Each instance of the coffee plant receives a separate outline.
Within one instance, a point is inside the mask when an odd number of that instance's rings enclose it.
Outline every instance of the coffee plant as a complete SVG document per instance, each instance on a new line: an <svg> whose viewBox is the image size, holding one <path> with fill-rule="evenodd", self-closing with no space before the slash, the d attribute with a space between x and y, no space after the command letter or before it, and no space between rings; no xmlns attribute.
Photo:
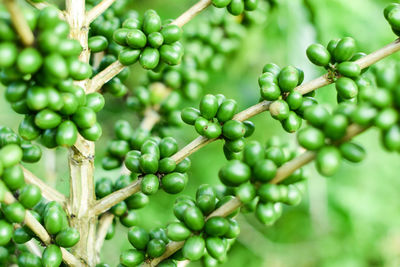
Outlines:
<svg viewBox="0 0 400 267"><path fill-rule="evenodd" d="M304 51L311 63L324 69L325 74L313 80L304 82L304 71L294 65L282 66L267 62L258 77L260 101L240 112L237 99L230 99L221 94L204 93L210 76L216 72L224 72L228 61L242 46L250 27L258 23L264 23L270 9L277 5L276 1L253 0L201 0L175 19L161 18L156 10L150 9L141 14L132 8L129 0L66 0L65 9L41 0L29 0L28 4L14 0L4 0L0 7L0 78L5 98L13 112L24 116L16 130L2 124L0 128L0 266L93 266L105 267L101 256L103 243L113 238L117 231L122 231L130 244L130 248L120 252L119 261L112 266L177 266L181 262L201 260L204 266L215 266L226 261L231 247L241 232L236 217L240 213L252 213L264 225L271 226L281 217L285 206L296 206L301 202L309 175L303 167L314 160L318 172L323 176L332 176L337 172L342 161L357 163L365 158L366 150L351 139L372 127L380 132L382 147L388 151L400 151L400 90L396 63L386 63L377 67L372 65L400 50L400 42L396 40L370 54L365 54L357 48L357 40L347 36L332 40L327 44L313 43ZM216 140L223 140L222 154L228 159L214 178L222 183L218 186L205 184L198 186L194 196L180 194L190 182L191 154ZM64 195L26 169L26 163L36 163L42 158L42 149L68 149L70 195ZM106 156L95 156L95 144L102 135L102 123L97 116L106 104L104 97L108 92L110 101L119 101L119 112L138 115L141 122L137 126L124 119L115 120L112 140L107 141ZM177 196L172 209L175 220L153 229L143 227L138 210L146 207L159 190ZM266 111L282 126L283 130L296 136L297 147L279 137L270 138L266 144L256 140L247 140L258 126L248 119ZM400 36L400 4L392 3L384 9L383 16L395 35ZM179 148L174 131L186 124L192 126L198 137L185 146ZM316 90L329 84L334 84L337 97L329 108L314 97ZM100 162L104 171L114 170L121 171L117 178L94 177L94 160ZM138 69L144 69L142 78L136 79Z"/></svg>

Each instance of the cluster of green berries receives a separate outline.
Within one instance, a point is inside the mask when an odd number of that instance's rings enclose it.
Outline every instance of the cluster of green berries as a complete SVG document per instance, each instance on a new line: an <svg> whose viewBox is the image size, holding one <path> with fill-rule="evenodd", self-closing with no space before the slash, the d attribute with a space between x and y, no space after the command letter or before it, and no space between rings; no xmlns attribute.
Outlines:
<svg viewBox="0 0 400 267"><path fill-rule="evenodd" d="M30 47L25 47L19 42L17 34L11 24L10 16L8 12L3 12L0 23L1 25L0 51L2 60L0 64L1 72L1 82L6 85L15 82L25 83L31 87L36 84L42 86L47 86L51 87L68 78L76 80L83 80L89 78L92 74L92 70L89 64L79 61L78 57L82 50L78 41L68 38L70 30L68 23L60 19L58 10L50 7L38 11L36 10L25 10L24 15L30 28L36 35L36 43ZM20 100L21 95L16 94L13 102Z"/></svg>
<svg viewBox="0 0 400 267"><path fill-rule="evenodd" d="M341 139L345 137L348 126L353 123L363 127L375 126L381 130L382 143L385 148L390 151L400 151L400 123L398 113L400 107L400 103L398 100L400 96L400 91L397 87L399 79L397 73L397 66L387 67L390 65L385 65L385 68L374 68L371 80L367 77L360 77L355 82L357 85L359 92L356 100L357 104L350 102L344 102L339 104L332 113L321 105L313 105L307 108L304 113L304 119L308 121L309 125L298 132L298 140L299 144L308 150L317 151L316 165L319 172L325 176L331 176L337 171L343 158L351 162L359 162L364 159L366 153L362 147L352 142L341 142Z"/></svg>
<svg viewBox="0 0 400 267"><path fill-rule="evenodd" d="M23 150L16 144L8 144L0 149L0 200L1 204L0 217L0 262L6 262L12 260L16 260L20 266L56 266L60 266L62 259L60 247L70 248L78 242L80 237L79 232L75 229L68 226L68 221L66 213L60 205L56 202L51 202L45 203L42 198L42 194L40 188L35 185L25 183L23 171L19 164L23 157ZM34 255L27 252L21 253L15 258L8 256L16 247L20 247L24 244L36 236L29 227L24 224L27 209L39 223L43 225L52 238L53 245L49 245L43 252L42 259ZM17 201L7 204L3 202L6 193L11 193L16 197Z"/></svg>
<svg viewBox="0 0 400 267"><path fill-rule="evenodd" d="M184 42L185 46L185 57L194 59L197 68L209 71L218 71L222 70L228 55L240 49L240 45L246 34L246 28L231 16L228 16L225 10L211 9L207 17L195 24L190 24L185 27L185 38Z"/></svg>
<svg viewBox="0 0 400 267"><path fill-rule="evenodd" d="M136 211L146 206L149 202L149 197L145 194L141 192L137 192L123 201L120 202L111 208L110 212L116 216L113 223L109 228L106 235L106 240L110 240L114 237L116 224L116 220L118 217L120 224L126 227L131 227L138 224L139 220L139 216ZM101 178L96 181L95 190L96 196L98 200L116 191L126 187L131 184L137 179L137 175L122 175L113 182L110 178L104 177Z"/></svg>
<svg viewBox="0 0 400 267"><path fill-rule="evenodd" d="M158 73L150 71L147 79L149 83L157 81L164 83L168 88L181 91L184 97L190 100L195 100L199 98L203 87L208 82L208 71L214 71L221 70L228 54L236 50L240 47L240 42L243 38L245 34L245 28L236 21L227 15L224 10L212 9L207 17L197 23L187 25L184 34L185 54L180 65L176 66L168 66Z"/></svg>
<svg viewBox="0 0 400 267"><path fill-rule="evenodd" d="M306 53L310 61L316 65L324 67L329 71L331 77L330 78L334 80L337 93L337 98L338 102L355 99L358 93L358 88L355 81L358 79L363 72L358 64L353 62L365 56L365 53L360 52L356 52L356 44L354 39L350 37L343 37L345 38L331 40L328 44L326 48L320 44L313 44L308 47Z"/></svg>
<svg viewBox="0 0 400 267"><path fill-rule="evenodd" d="M168 136L171 128L181 126L182 122L180 118L180 107L182 97L191 100L195 100L200 97L204 86L208 80L208 72L210 68L215 71L222 68L228 52L230 53L239 48L240 41L243 37L245 28L236 21L229 17L225 10L212 9L208 17L199 23L193 24L189 24L184 33L185 53L180 64L176 66L167 66L160 71L148 71L146 79L143 81L141 86L137 87L127 99L127 106L136 111L144 111L148 106L159 111L160 115L160 119L153 131L157 132L163 136ZM169 94L165 94L165 88L174 90Z"/></svg>
<svg viewBox="0 0 400 267"><path fill-rule="evenodd" d="M179 64L183 55L183 46L178 42L182 35L182 29L178 26L171 24L162 25L161 17L153 10L147 10L144 15L142 20L131 18L124 21L121 29L116 30L113 35L113 38L116 43L124 47L124 49L120 51L118 59L124 65L130 65L134 63L138 60L143 68L148 69L160 69L166 64L171 65L175 65Z"/></svg>
<svg viewBox="0 0 400 267"><path fill-rule="evenodd" d="M21 137L27 140L34 140L41 136L41 143L48 148L53 148L59 146L70 146L74 145L78 137L78 133L87 140L96 141L102 136L102 129L100 125L97 121L97 113L104 107L105 101L102 95L96 92L86 95L84 91L81 87L74 85L72 80L65 80L58 85L59 90L49 87L34 86L28 89L25 84L13 84L8 86L6 90L6 94L12 90L24 90L26 95L25 101L29 109L23 121L20 123L18 131Z"/></svg>
<svg viewBox="0 0 400 267"><path fill-rule="evenodd" d="M187 172L191 165L190 159L186 158L182 161L177 163L170 157L178 151L178 146L176 140L171 137L160 138L150 136L149 132L141 129L134 131L127 121L120 121L115 124L115 132L118 139L110 142L108 148L109 156L103 157L103 168L108 170L120 167L123 161L128 170L132 172L131 176L138 177L142 177L141 186L141 191L145 194L150 195L156 193L161 186L165 192L172 194L176 194L182 191L186 186L188 179Z"/></svg>
<svg viewBox="0 0 400 267"><path fill-rule="evenodd" d="M281 122L282 126L286 131L291 133L296 131L302 126L302 116L305 108L311 103L316 101L313 97L312 99L313 94L307 95L305 97L300 93L294 90L299 85L303 82L304 76L303 71L293 66L288 66L280 69L280 67L273 63L267 63L263 69L263 73L259 76L258 81L260 88L261 99L273 102L269 106L270 115L275 119Z"/></svg>
<svg viewBox="0 0 400 267"><path fill-rule="evenodd" d="M135 226L128 231L128 240L135 249L130 249L123 252L120 256L120 266L124 266L128 267L133 266L138 266L147 258L155 258L162 255L166 251L166 246L170 241L167 236L165 229L161 228L156 228L150 231L148 231L141 227ZM157 266L165 266L161 264Z"/></svg>
<svg viewBox="0 0 400 267"><path fill-rule="evenodd" d="M385 18L389 23L392 28L393 32L398 36L400 36L400 4L396 3L390 3L384 10L384 16Z"/></svg>
<svg viewBox="0 0 400 267"><path fill-rule="evenodd" d="M13 35L3 34L0 46L0 55L2 59L0 66L2 72L1 82L6 85L5 97L15 112L26 116L20 124L19 133L22 138L29 141L34 140L41 136L44 145L49 147L62 146L72 146L75 142L79 133L85 138L91 141L95 141L101 136L102 130L96 119L96 112L100 111L105 103L103 97L97 93L86 95L84 91L80 86L73 84L73 80L83 80L88 78L93 74L90 65L79 61L78 57L82 49L78 41L68 39L69 27L67 23L58 18L58 12L50 7L37 12L32 11L31 16L27 17L32 30L37 30L37 47L20 47L16 41L16 34L9 24L8 20L3 19L4 31L8 28Z"/></svg>
<svg viewBox="0 0 400 267"><path fill-rule="evenodd" d="M111 54L118 57L119 51L123 50L121 46L114 42L113 37L114 32L120 28L124 20L131 18L138 18L139 16L138 12L128 7L130 1L126 0L117 0L104 12L93 21L90 26L89 33L89 48L91 49L91 53L105 52L107 54ZM87 0L86 3L86 7L87 11L88 11L101 2L100 0Z"/></svg>
<svg viewBox="0 0 400 267"><path fill-rule="evenodd" d="M167 244L172 241L178 242L185 241L183 248L167 259L162 262L157 266L176 266L176 261L189 260L194 261L202 259L207 266L214 266L225 261L227 252L232 244L240 232L239 224L232 218L238 213L238 209L227 216L227 218L219 216L214 216L206 219L207 216L233 198L232 196L227 196L208 185L201 185L197 191L195 200L189 197L179 197L175 202L173 210L174 214L178 220L169 224L165 229L158 228L148 232L144 229L136 226L130 229L128 233L128 239L134 248L122 253L121 258L121 264L124 266L136 266L147 260L161 256L165 252Z"/></svg>
<svg viewBox="0 0 400 267"><path fill-rule="evenodd" d="M20 146L23 152L22 161L28 163L33 163L38 162L41 158L42 154L42 150L40 146L36 144L33 144L29 141L23 139L10 128L5 126L0 126L0 148L10 144L14 144Z"/></svg>
<svg viewBox="0 0 400 267"><path fill-rule="evenodd" d="M70 248L74 246L79 242L80 238L80 234L77 229L73 228L68 225L68 218L66 213L63 208L59 203L55 201L45 203L41 202L37 206L33 207L42 219L37 221L42 222L42 223L47 231L54 239L55 244L61 247Z"/></svg>
<svg viewBox="0 0 400 267"><path fill-rule="evenodd" d="M141 192L148 195L154 194L158 191L159 187L162 187L164 191L170 194L176 194L181 192L185 187L188 181L188 177L187 172L191 164L188 158L177 164L174 159L170 158L179 150L177 144L174 138L170 137L166 137L158 141L156 140L148 140L143 143L140 150L133 150L128 153L125 159L125 166L133 173L143 176L141 183Z"/></svg>
<svg viewBox="0 0 400 267"><path fill-rule="evenodd" d="M18 190L23 190L24 188L34 188L35 194L39 196L39 198L36 202L36 197L33 201L29 196L29 207L32 202L34 206L41 198L41 192L36 186L26 185L23 170L19 164L22 160L23 156L23 152L19 145L15 144L10 144L3 146L0 150L0 166L1 186L1 200L3 200L5 190L17 191ZM30 194L28 192L28 197ZM22 221L24 218L22 216ZM27 191L31 191L30 189Z"/></svg>
<svg viewBox="0 0 400 267"><path fill-rule="evenodd" d="M129 123L124 120L118 120L115 125L115 131L116 139L109 142L108 149L108 155L103 158L102 166L106 170L111 170L120 167L124 161L125 162L125 166L134 173L138 174L142 172L147 173L168 173L175 170L184 174L190 166L190 160L186 159L179 163L174 165L170 157L177 152L178 148L175 138L167 137L162 139L159 137L151 136L149 131L142 129L133 130ZM140 165L134 166L136 157L146 153L153 154L157 160L157 164L151 168L155 172L146 172L145 170L151 171L147 168L143 169Z"/></svg>
<svg viewBox="0 0 400 267"><path fill-rule="evenodd" d="M160 122L155 126L156 130L165 136L170 128L180 126L182 124L179 111L182 97L191 100L195 100L200 97L204 86L208 80L208 73L210 66L212 70L220 70L224 63L227 54L237 49L244 34L244 27L232 19L227 16L226 11L214 9L210 12L210 16L199 23L193 24L189 24L184 33L185 50L185 54L180 65L174 66L167 66L158 72L152 71L147 71L147 77L140 87L136 88L133 92L127 99L127 106L136 111L144 110L148 107L160 107L159 112L161 116ZM169 94L164 94L161 84L174 91Z"/></svg>
<svg viewBox="0 0 400 267"><path fill-rule="evenodd" d="M244 137L250 136L254 131L254 125L250 122L243 122L232 120L237 111L237 102L231 99L226 99L224 95L219 94L217 95L207 94L201 99L199 109L189 107L182 110L181 117L186 124L193 125L198 133L203 136L210 139L217 138L222 135L227 142L232 144L230 147L233 152L238 152L242 149L236 149L238 146L232 142L242 142Z"/></svg>
<svg viewBox="0 0 400 267"><path fill-rule="evenodd" d="M128 239L131 244L134 248L125 251L121 253L120 258L120 262L119 267L131 267L138 266L148 259L156 258L164 253L166 249L166 246L170 241L166 234L166 230L163 228L155 228L150 231L148 231L141 227L135 226L129 230L128 235ZM176 260L165 260L156 266L165 267L177 267Z"/></svg>
<svg viewBox="0 0 400 267"><path fill-rule="evenodd" d="M317 168L320 173L325 176L331 176L338 170L342 157L352 162L359 162L365 157L365 153L362 147L352 142L347 142L339 146L335 145L346 135L347 129L351 122L357 123L372 119L369 114L370 110L361 109L355 105L350 103L341 103L332 114L322 105L314 105L306 108L304 116L309 125L298 132L297 138L300 145L306 149L317 152L316 163ZM366 121L364 123L370 123Z"/></svg>
<svg viewBox="0 0 400 267"><path fill-rule="evenodd" d="M31 253L27 247L23 244L20 244L14 241L15 242L10 242L4 246L0 246L0 263L3 266L11 266L15 265L20 266L30 266L34 267L51 266L62 266L62 254L61 249L57 245L51 244L46 247L43 252L41 257ZM18 228L16 231L23 228Z"/></svg>
<svg viewBox="0 0 400 267"><path fill-rule="evenodd" d="M103 157L102 165L103 169L108 170L115 169L121 167L129 151L134 150L140 150L144 142L150 139L159 140L157 137L151 137L149 132L145 130L141 129L134 130L131 126L129 122L125 120L120 120L115 123L114 127L115 139L110 141L108 145L107 152L107 156Z"/></svg>
<svg viewBox="0 0 400 267"><path fill-rule="evenodd" d="M258 6L258 0L212 0L212 3L215 7L220 8L227 8L228 12L235 16L241 15L243 12L256 10Z"/></svg>
<svg viewBox="0 0 400 267"><path fill-rule="evenodd" d="M358 106L356 110L360 114L353 119L355 123L365 126L366 125L376 126L381 132L381 140L384 148L390 151L400 151L400 121L399 117L400 103L400 88L398 87L399 77L398 73L399 65L397 64L386 64L384 68L373 68L373 77L368 81L367 79L363 79L364 84L359 83L360 91L358 98ZM367 112L371 118L367 120L362 120L361 114L366 116Z"/></svg>
<svg viewBox="0 0 400 267"><path fill-rule="evenodd" d="M263 224L270 225L274 223L281 215L282 211L282 203L289 205L296 205L300 203L304 185L302 182L305 178L302 168L296 171L281 184L278 185L269 183L275 177L278 168L295 157L296 153L287 144L283 144L273 137L265 147L257 141L250 142L245 145L241 159L235 159L231 160L219 170L219 178L223 184L233 189L233 193L245 204L245 210L250 211L255 211L257 217Z"/></svg>

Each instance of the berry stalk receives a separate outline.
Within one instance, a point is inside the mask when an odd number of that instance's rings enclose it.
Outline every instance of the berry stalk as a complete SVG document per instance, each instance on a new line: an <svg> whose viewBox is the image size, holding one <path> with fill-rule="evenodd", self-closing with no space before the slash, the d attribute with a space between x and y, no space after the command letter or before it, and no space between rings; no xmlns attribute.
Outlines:
<svg viewBox="0 0 400 267"><path fill-rule="evenodd" d="M32 32L25 18L21 12L21 10L18 6L17 2L14 0L5 0L4 3L9 12L10 13L12 22L14 27L21 39L22 43L26 46L31 46L34 42L34 37Z"/></svg>
<svg viewBox="0 0 400 267"><path fill-rule="evenodd" d="M44 1L40 2L34 2L30 0L27 0L28 3L32 6L40 10L41 10L49 6L50 6L50 4Z"/></svg>
<svg viewBox="0 0 400 267"><path fill-rule="evenodd" d="M198 2L185 12L176 19L172 24L176 25L180 27L184 26L187 23L205 9L210 5L211 5L211 0L201 0Z"/></svg>
<svg viewBox="0 0 400 267"><path fill-rule="evenodd" d="M103 0L89 11L87 12L86 23L89 24L99 16L111 6L116 0Z"/></svg>
<svg viewBox="0 0 400 267"><path fill-rule="evenodd" d="M106 235L109 228L113 222L115 216L111 213L104 213L100 218L98 223L98 227L96 237L96 245L95 243L96 249L96 256L98 263L100 260L100 255L103 244L105 240Z"/></svg>

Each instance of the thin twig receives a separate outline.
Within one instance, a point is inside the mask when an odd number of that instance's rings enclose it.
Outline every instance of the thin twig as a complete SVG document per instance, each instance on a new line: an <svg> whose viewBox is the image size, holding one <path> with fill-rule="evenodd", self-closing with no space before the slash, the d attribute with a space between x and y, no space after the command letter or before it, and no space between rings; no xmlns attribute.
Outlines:
<svg viewBox="0 0 400 267"><path fill-rule="evenodd" d="M210 5L211 5L211 0L201 0L198 2L181 15L175 20L171 23L180 27L184 26L187 23Z"/></svg>
<svg viewBox="0 0 400 267"><path fill-rule="evenodd" d="M102 52L98 52L93 54L93 62L92 66L94 69L98 69L98 66L99 68L101 62L105 55L105 53L103 50Z"/></svg>
<svg viewBox="0 0 400 267"><path fill-rule="evenodd" d="M155 110L151 107L150 107L146 109L145 112L143 119L141 122L139 127L144 130L150 131L156 123L160 120L160 116L157 112L156 110Z"/></svg>
<svg viewBox="0 0 400 267"><path fill-rule="evenodd" d="M155 125L157 123L160 121L161 117L159 114L160 106L160 104L156 104L152 106L149 106L145 111L143 120L141 121L140 128L149 131L151 131ZM168 95L173 91L164 84L159 82L155 82L149 85L149 91L153 93L154 92L159 98L163 100L167 98L169 96Z"/></svg>
<svg viewBox="0 0 400 267"><path fill-rule="evenodd" d="M109 228L112 224L115 216L111 213L104 213L100 218L98 223L96 239L96 252L97 262L100 262L100 253L107 234L107 232Z"/></svg>
<svg viewBox="0 0 400 267"><path fill-rule="evenodd" d="M5 5L9 12L11 17L11 19L15 29L20 37L22 42L25 46L30 46L33 44L34 40L34 36L23 14L22 15L22 11L15 0L4 0Z"/></svg>
<svg viewBox="0 0 400 267"><path fill-rule="evenodd" d="M40 10L50 6L50 4L44 1L42 2L34 2L30 0L26 0L30 5Z"/></svg>
<svg viewBox="0 0 400 267"><path fill-rule="evenodd" d="M50 201L56 201L63 205L67 204L66 203L66 199L65 196L56 190L52 188L33 174L28 170L25 167L21 166L22 169L24 173L25 182L31 184L38 186L41 189L43 197Z"/></svg>
<svg viewBox="0 0 400 267"><path fill-rule="evenodd" d="M92 93L100 90L103 85L109 81L114 77L120 73L125 67L125 66L118 61L115 61L115 62L111 64L106 68L92 78L88 83L88 88L87 93Z"/></svg>
<svg viewBox="0 0 400 267"><path fill-rule="evenodd" d="M39 2L34 2L30 0L26 0L29 4L37 9L41 10L48 7L52 7L52 8L57 10L58 12L58 16L60 19L65 20L65 15L64 11L59 10L56 6L45 1Z"/></svg>
<svg viewBox="0 0 400 267"><path fill-rule="evenodd" d="M44 156L43 154L46 164L45 168L46 174L46 181L50 186L54 188L56 186L57 178L57 154L55 150L50 149L45 151Z"/></svg>
<svg viewBox="0 0 400 267"><path fill-rule="evenodd" d="M187 156L192 154L198 150L206 145L215 141L218 140L217 138L213 139L209 139L205 137L201 136L199 136L171 157L177 163L178 163L185 159Z"/></svg>
<svg viewBox="0 0 400 267"><path fill-rule="evenodd" d="M294 171L304 166L310 162L315 158L316 153L312 151L307 151L281 166L277 171L276 176L268 183L276 184L284 180L290 176ZM215 216L226 217L242 205L241 201L236 197L235 197L210 214L206 219L207 220ZM142 266L151 267L155 266L165 259L166 259L180 249L184 245L184 241L179 242L170 242L167 246L166 250L162 256L153 259L149 262L142 265ZM366 127L362 127L355 124L353 124L348 127L347 131L346 136L341 139L340 143L351 140L355 136L361 133L367 129Z"/></svg>
<svg viewBox="0 0 400 267"><path fill-rule="evenodd" d="M43 256L42 255L42 252L39 246L36 242L36 240L32 239L31 240L25 243L25 245L30 252L35 255L39 257Z"/></svg>
<svg viewBox="0 0 400 267"><path fill-rule="evenodd" d="M116 191L115 191L109 195L97 201L93 211L95 215L98 215L105 212L106 211L116 204L122 201L135 193L139 192L140 191L140 187L141 179L139 179L128 186Z"/></svg>
<svg viewBox="0 0 400 267"><path fill-rule="evenodd" d="M50 236L40 222L36 220L36 218L28 211L26 211L24 222L24 224L28 226L40 239L44 244L49 245L52 241ZM70 252L63 248L61 248L63 260L66 263L70 266L83 266L83 264L73 255ZM6 192L4 200L4 203L9 204L11 204L17 200L14 197L10 192Z"/></svg>
<svg viewBox="0 0 400 267"><path fill-rule="evenodd" d="M89 11L87 13L86 22L88 25L92 22L105 11L117 0L102 0L101 2L94 7Z"/></svg>
<svg viewBox="0 0 400 267"><path fill-rule="evenodd" d="M301 166L303 166L307 164L312 161L315 157L316 153L312 151L307 151L305 152L299 156L294 158L293 160L289 161L283 165L278 169L276 174L274 178L269 182L272 184L276 184L280 182L289 176Z"/></svg>

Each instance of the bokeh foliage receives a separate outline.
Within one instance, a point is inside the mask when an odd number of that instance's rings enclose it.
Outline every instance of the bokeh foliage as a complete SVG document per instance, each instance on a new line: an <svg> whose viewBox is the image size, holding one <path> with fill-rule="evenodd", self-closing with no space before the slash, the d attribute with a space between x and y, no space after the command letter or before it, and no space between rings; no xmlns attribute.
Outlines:
<svg viewBox="0 0 400 267"><path fill-rule="evenodd" d="M240 215L239 220L243 232L229 254L228 261L222 266L320 266L327 267L400 266L400 218L398 193L400 186L398 169L399 155L385 152L380 146L379 135L372 130L357 138L369 152L366 160L357 165L343 163L339 172L327 180L316 173L313 166L309 167L310 176L307 197L300 206L286 209L281 219L273 227L264 227L250 215ZM332 38L351 36L356 39L361 51L368 53L392 41L395 37L383 17L382 11L388 0L281 0L270 10L266 23L251 28L243 43L242 49L232 56L223 71L211 75L206 92L215 94L222 93L238 101L241 110L257 102L259 98L257 79L264 63L274 62L282 66L292 63L306 72L306 82L322 73L307 60L305 50L308 45L317 41L325 44ZM192 195L201 183L218 184L218 171L225 161L222 151L222 142L215 142L193 155L189 186L185 189L184 194ZM98 143L96 154L105 155L106 141L113 136L113 123L121 117L130 120L135 127L139 124L138 118L127 109L121 110L122 100L107 95L107 103L99 118L103 126L104 135ZM151 198L151 204L140 211L142 227L148 228L165 225L173 219L172 206L175 197L160 192ZM156 9L163 18L174 18L196 2L185 0L147 0L132 2L132 7L142 12L150 8ZM257 127L253 138L264 142L273 135L280 135L282 139L295 143L295 137L284 132L277 121L272 120L266 112L252 119ZM105 243L102 257L106 263L116 263L121 249L130 246L121 227L115 238ZM57 180L49 180L68 195L68 173L65 148L56 151ZM4 99L0 97L0 122L15 129L22 118L14 113ZM39 177L51 176L53 169L50 159L55 155L47 149L40 163L30 167ZM197 136L191 126L185 126L175 132L181 147ZM335 97L334 88L328 86L317 91L317 98L328 106L332 104ZM96 177L118 178L118 171L106 172L100 168L100 157L96 162ZM140 68L133 67L129 86L132 90L144 74ZM198 266L197 262L189 266Z"/></svg>

